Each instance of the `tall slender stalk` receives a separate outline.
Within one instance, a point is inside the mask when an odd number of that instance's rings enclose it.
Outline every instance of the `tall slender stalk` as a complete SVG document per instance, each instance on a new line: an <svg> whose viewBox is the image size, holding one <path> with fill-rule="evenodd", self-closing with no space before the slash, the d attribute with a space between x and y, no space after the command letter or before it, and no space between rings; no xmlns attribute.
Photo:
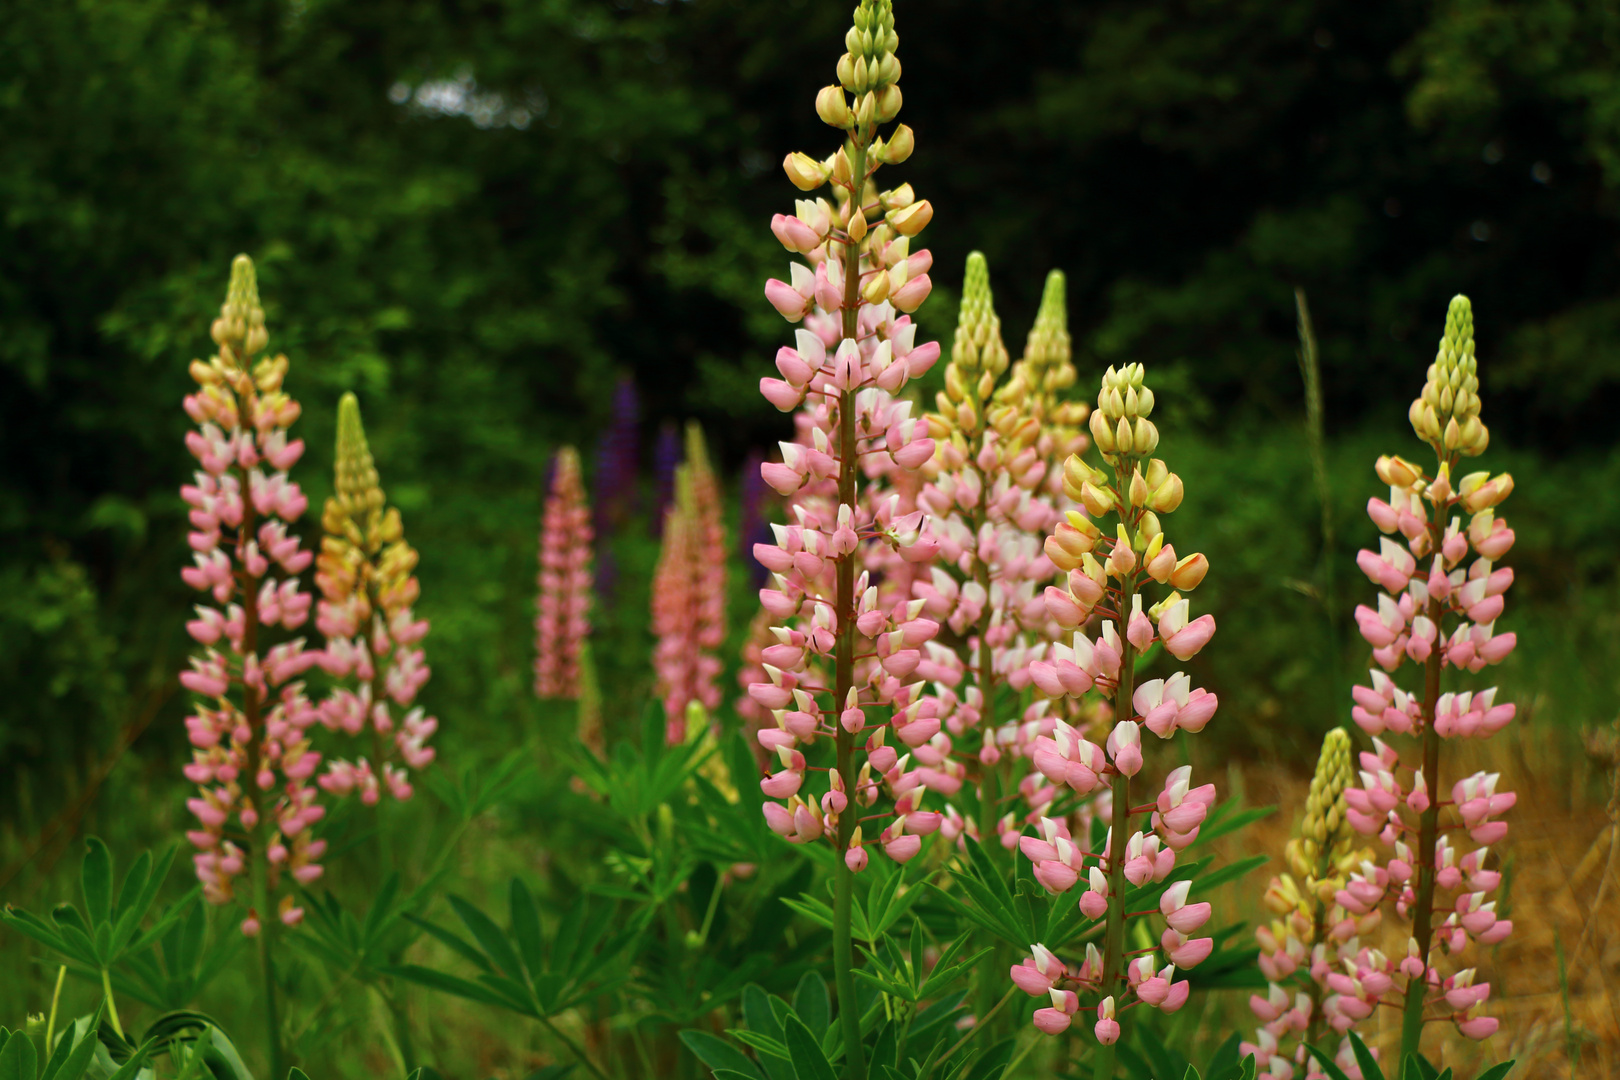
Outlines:
<svg viewBox="0 0 1620 1080"><path fill-rule="evenodd" d="M1436 795L1421 815L1415 870L1418 878L1415 904L1412 910L1413 934L1420 956L1429 957L1432 942L1435 888L1436 883L1435 850L1439 832L1440 798ZM1422 765L1424 778L1438 791L1440 738L1435 726L1437 706L1440 695L1443 652L1437 648L1428 657L1424 670ZM1429 987L1426 979L1414 978L1408 982L1402 1014L1401 1038L1402 1058L1420 1052L1425 1000ZM1436 627L1441 626L1442 606L1438 600L1431 600L1426 613ZM1438 528L1431 524L1438 548L1443 521Z"/></svg>
<svg viewBox="0 0 1620 1080"><path fill-rule="evenodd" d="M854 871L840 858L835 871L834 958L835 981L846 1054L846 1074L853 1080L865 1080L866 1068L854 974L854 958L851 927ZM856 623L855 560L853 553L838 561L836 572L836 608L838 623L836 650L835 708L841 707L855 684L855 643ZM843 390L838 396L838 499L841 506L855 507L857 498L858 449L853 391ZM860 249L856 243L844 244L844 292L840 326L844 340L856 342L860 299ZM836 736L836 766L846 792L858 791L858 777L854 761L855 735L840 724ZM856 814L840 816L837 840L839 850L847 849L856 827ZM851 165L854 178L866 176L867 145L856 137ZM864 182L858 178L851 205L858 206Z"/></svg>
<svg viewBox="0 0 1620 1080"><path fill-rule="evenodd" d="M1131 777L1121 772L1114 776L1111 786L1111 819L1109 833L1109 893L1104 944L1104 960L1100 990L1104 997L1113 995L1123 979L1126 922L1125 899L1127 883L1124 872L1126 847L1130 834L1131 802ZM1113 705L1116 718L1133 715L1134 672L1137 651L1128 640L1122 640L1122 655ZM1109 1080L1115 1073L1116 1043L1111 1042L1098 1046L1093 1065L1093 1080ZM1131 609L1137 586L1137 573L1133 571L1121 577L1118 591L1119 611L1122 622ZM1116 471L1121 491L1127 490L1129 485L1128 460L1122 457ZM1130 534L1135 536L1140 516L1137 512L1127 527Z"/></svg>

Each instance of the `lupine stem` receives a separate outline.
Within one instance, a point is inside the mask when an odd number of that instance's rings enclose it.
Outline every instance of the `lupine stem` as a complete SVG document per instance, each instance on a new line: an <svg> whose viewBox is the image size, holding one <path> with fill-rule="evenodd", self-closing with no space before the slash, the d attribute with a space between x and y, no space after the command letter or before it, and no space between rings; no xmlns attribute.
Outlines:
<svg viewBox="0 0 1620 1080"><path fill-rule="evenodd" d="M1112 816L1109 845L1109 895L1101 988L1104 997L1113 995L1123 973L1126 922L1124 865L1131 818L1130 777L1119 771L1112 781ZM1127 638L1122 638L1120 667L1114 698L1114 714L1117 719L1132 716L1136 651ZM1113 1043L1099 1045L1093 1068L1093 1080L1110 1080L1114 1073L1116 1051ZM1122 621L1131 609L1136 587L1135 570L1120 577L1119 606ZM1119 492L1127 492L1130 477L1128 456L1121 454L1116 470ZM1134 536L1138 525L1134 520L1127 523L1127 535ZM1124 519L1129 511L1122 505L1119 516Z"/></svg>
<svg viewBox="0 0 1620 1080"><path fill-rule="evenodd" d="M47 1056L51 1053L54 1041L54 1036L62 988L64 983L67 969L65 965L61 965L57 976L47 1023L45 1049Z"/></svg>
<svg viewBox="0 0 1620 1080"><path fill-rule="evenodd" d="M1427 966L1432 938L1432 915L1436 880L1435 855L1440 807L1439 758L1440 737L1435 729L1436 704L1439 700L1443 651L1437 647L1428 657L1425 666L1423 752L1424 779L1430 791L1435 793L1420 818L1420 829L1415 871L1418 879L1413 917L1413 936L1416 940L1421 961ZM1408 982L1402 1025L1401 1057L1419 1053L1422 1035L1424 1000L1428 987L1426 969L1425 974ZM1430 599L1427 615L1438 629L1444 608L1439 600ZM1431 532L1438 534L1440 530L1432 527Z"/></svg>
<svg viewBox="0 0 1620 1080"><path fill-rule="evenodd" d="M844 1035L846 1075L853 1080L865 1080L866 1070L854 976L851 928L854 874L841 854L846 851L856 825L854 813L840 815L837 846L840 853L835 872L833 961L840 1022ZM837 616L835 708L841 708L854 684L856 615L855 558L850 553L836 563L836 606ZM856 416L853 392L844 391L838 400L839 444L838 500L841 506L855 507L857 494ZM860 294L860 246L850 238L845 244L842 330L844 338L857 341ZM840 724L836 738L836 764L846 792L856 794L858 777L854 765L854 735ZM868 131L850 139L853 146L851 214L859 210L866 179Z"/></svg>
<svg viewBox="0 0 1620 1080"><path fill-rule="evenodd" d="M1109 846L1109 893L1101 990L1105 997L1112 995L1123 974L1126 921L1125 900L1124 852L1129 839L1130 807L1130 777L1118 772L1112 782L1112 816ZM1122 638L1121 660L1114 704L1115 717L1131 716L1134 681L1135 648ZM1108 1080L1114 1075L1115 1045L1111 1043L1098 1046L1093 1069L1094 1080ZM1120 611L1129 611L1135 588L1135 576L1133 572L1121 578Z"/></svg>
<svg viewBox="0 0 1620 1080"><path fill-rule="evenodd" d="M271 1076L278 1077L286 1072L278 1017L273 960L273 945L274 929L278 921L269 906L268 861L258 854L270 830L262 819L255 832L260 843L256 845L253 874L254 910L259 913L258 956L262 975L263 997L263 1015L268 1046L269 1070Z"/></svg>
<svg viewBox="0 0 1620 1080"><path fill-rule="evenodd" d="M110 983L110 974L108 969L104 967L101 971L103 991L108 1011L108 1015L114 1031L120 1038L124 1037ZM58 986L58 993L60 989L60 976ZM53 1001L53 1016L54 1014L54 999Z"/></svg>

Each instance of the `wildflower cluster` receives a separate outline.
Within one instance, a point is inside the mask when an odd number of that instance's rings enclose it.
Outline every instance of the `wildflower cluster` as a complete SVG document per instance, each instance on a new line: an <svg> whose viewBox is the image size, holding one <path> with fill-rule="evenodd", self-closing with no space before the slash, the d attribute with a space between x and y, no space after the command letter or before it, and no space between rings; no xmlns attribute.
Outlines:
<svg viewBox="0 0 1620 1080"><path fill-rule="evenodd" d="M890 856L904 862L920 849L920 835L938 828L939 815L919 810L925 780L887 744L888 722L876 724L861 745L868 757L856 770L856 738L868 730L867 707L892 707L896 735L916 740L923 684L915 679L921 648L939 629L909 597L884 606L868 573L855 574L863 545L879 542L914 563L931 558L939 544L922 533L923 513L896 514L896 499L863 503L859 480L893 467L913 471L934 457L928 425L893 395L937 360L937 343L917 344L909 315L929 292L927 251L911 252L910 241L930 219L932 209L906 186L881 192L873 180L880 167L909 157L913 137L903 124L885 141L876 131L900 109L892 9L885 0L867 0L857 9L836 84L821 91L816 105L823 120L847 133L846 144L823 162L795 153L784 162L790 180L807 193L830 184L833 199L800 200L795 216L777 215L772 228L784 245L806 257L792 265L792 284L772 280L766 296L789 321L806 324L776 358L781 379L763 378L760 391L784 412L802 406L803 441L782 444L783 461L762 466L762 476L778 493L792 498L793 524L775 527L776 543L756 545L755 556L774 576L760 599L774 620L774 644L761 651L766 680L749 686L750 697L773 716L774 726L762 726L758 739L780 764L761 784L767 796L766 817L774 831L798 843L829 836L856 872L866 866L865 830L843 814L851 799L868 807L884 792L895 801L893 819L876 837ZM800 793L809 763L802 749L831 734L838 745L826 792L807 798ZM833 664L833 686L820 673Z"/></svg>
<svg viewBox="0 0 1620 1080"><path fill-rule="evenodd" d="M436 752L425 744L437 729L437 721L413 702L430 673L419 644L429 630L427 621L415 618L412 607L420 592L413 572L419 556L406 541L398 508L388 507L365 435L356 398L346 393L339 404L334 496L327 500L322 517L324 535L315 581L322 594L316 624L327 640L320 664L330 675L349 682L336 688L321 705L321 720L328 728L355 736L370 730L372 757L331 761L319 781L322 788L340 797L355 793L368 805L375 803L383 786L397 799L407 799L413 794L406 770L422 770L433 760Z"/></svg>
<svg viewBox="0 0 1620 1080"><path fill-rule="evenodd" d="M1069 511L1045 546L1050 559L1068 577L1065 585L1049 587L1044 596L1053 620L1074 631L1070 644L1054 644L1050 658L1030 665L1031 680L1053 698L1079 696L1096 687L1112 696L1116 723L1101 747L1063 720L1033 742L1033 764L1046 779L1084 796L1105 787L1110 793L1108 837L1100 853L1087 852L1062 822L1041 818L1038 835L1020 838L1019 848L1034 864L1035 878L1052 893L1063 893L1085 882L1079 905L1086 917L1106 920L1102 951L1091 945L1083 963L1065 963L1037 944L1012 976L1026 992L1050 994L1052 1005L1036 1012L1036 1025L1050 1034L1066 1030L1079 1007L1079 990L1099 994L1093 1033L1107 1047L1119 1038L1117 1012L1127 997L1169 1012L1186 1001L1185 983L1173 982L1176 967L1192 967L1210 954L1213 940L1193 937L1211 915L1208 902L1188 903L1191 881L1176 882L1163 892L1158 910L1167 925L1159 942L1166 961L1161 968L1151 952L1124 963L1126 919L1151 913L1124 911L1125 887L1164 881L1176 864L1176 853L1194 841L1216 795L1213 784L1194 786L1189 765L1170 770L1153 801L1133 806L1130 785L1144 767L1142 728L1165 741L1181 730L1196 734L1209 722L1218 704L1215 695L1193 687L1185 672L1135 685L1136 659L1157 642L1177 660L1191 659L1216 630L1212 615L1190 618L1190 602L1179 593L1197 587L1208 567L1201 553L1179 558L1165 537L1159 515L1171 513L1182 501L1182 483L1154 453L1160 437L1150 417L1155 402L1139 364L1106 371L1090 425L1092 437L1111 473L1071 455L1064 464L1064 491L1087 512ZM1149 607L1143 605L1149 583L1174 588ZM1115 532L1109 537L1095 522L1113 516ZM1095 639L1083 627L1093 617L1103 621ZM1132 826L1138 816L1146 817L1145 828Z"/></svg>
<svg viewBox="0 0 1620 1080"><path fill-rule="evenodd" d="M1072 383L1061 274L1051 274L1025 356L1005 382L1009 359L993 304L986 261L977 251L968 257L959 321L936 410L926 418L937 448L917 503L931 515L931 530L940 541L939 561L912 586L927 615L950 629L948 640L929 643L920 673L935 683L919 714L934 731L926 743L908 741L924 767L945 770L955 786L971 769L980 773L979 819L964 819L948 807L945 834L985 838L993 826L1011 847L1020 829L1015 811L996 815L1002 787L1013 787L1010 768L999 768L1004 753L1027 751L1046 711L1038 706L1025 724L995 713L998 687L1024 690L1029 684L1028 666L1060 632L1037 588L1056 572L1042 544L1059 517L1052 480L1060 475L1060 457L1085 448L1085 436L1073 430L1053 432L1042 420L1086 414L1085 404L1052 403L1056 389ZM975 730L981 733L978 746L951 760L955 741ZM1036 783L1025 787L1051 795L1056 789Z"/></svg>
<svg viewBox="0 0 1620 1080"><path fill-rule="evenodd" d="M709 461L700 426L692 423L686 433L686 461L676 469L674 498L665 516L662 547L652 587L652 625L658 640L653 659L665 711L667 743L677 745L686 737L688 705L697 701L707 712L719 706L720 690L716 680L723 667L718 652L725 638L725 561L717 555L726 549L718 483Z"/></svg>
<svg viewBox="0 0 1620 1080"><path fill-rule="evenodd" d="M1269 984L1266 996L1252 995L1250 1006L1263 1023L1254 1042L1243 1044L1243 1052L1255 1054L1258 1068L1282 1080L1294 1077L1296 1067L1308 1067L1306 1044L1318 1045L1324 1022L1342 1030L1343 1005L1359 1013L1355 1000L1339 993L1352 977L1358 935L1370 934L1379 924L1377 911L1355 918L1336 899L1352 872L1371 856L1349 823L1346 793L1356 781L1348 732L1338 727L1327 733L1310 787L1304 818L1284 852L1288 871L1272 879L1264 901L1278 918L1255 932L1260 946L1259 965ZM1346 1038L1341 1042L1336 1064L1346 1071L1358 1070L1352 1047ZM1283 1048L1290 1037L1296 1042L1290 1051Z"/></svg>
<svg viewBox="0 0 1620 1080"><path fill-rule="evenodd" d="M200 388L183 402L197 428L186 435L187 446L202 468L180 492L190 508L193 565L182 570L183 581L212 600L198 605L187 631L203 648L179 679L198 699L186 726L194 754L184 773L200 790L187 804L199 824L186 835L198 849L193 860L207 900L218 905L234 898L236 878L251 870L255 894L242 929L257 935L271 896L288 875L305 884L320 876L325 843L312 837L311 828L324 814L311 779L321 761L307 734L320 715L299 677L323 657L297 636L269 646L266 639L275 627L294 632L307 621L312 600L298 579L313 557L287 529L305 511L308 500L288 474L305 447L287 436L301 408L282 388L289 364L284 355L254 359L269 343L251 260L236 257L226 300L210 331L219 351L206 362L193 360L189 372ZM289 893L280 899L279 916L291 925L303 916Z"/></svg>
<svg viewBox="0 0 1620 1080"><path fill-rule="evenodd" d="M1383 1003L1403 1008L1403 1053L1416 1052L1425 1020L1450 1020L1466 1037L1483 1038L1496 1031L1498 1020L1476 1013L1491 991L1470 966L1443 975L1434 950L1463 955L1471 943L1495 944L1511 933L1511 921L1498 918L1492 894L1501 882L1488 849L1506 836L1508 824L1498 819L1514 805L1515 795L1499 789L1498 774L1476 773L1443 786L1440 757L1443 741L1489 737L1513 720L1515 705L1498 702L1495 688L1468 690L1443 688L1464 672L1476 673L1508 656L1516 635L1495 630L1514 572L1496 563L1513 545L1514 533L1494 510L1513 490L1512 476L1475 472L1454 478L1463 457L1478 456L1489 443L1480 413L1471 305L1460 295L1452 300L1437 356L1409 413L1415 432L1437 452L1434 475L1399 457L1379 458L1376 473L1389 486L1390 498L1369 500L1369 516L1385 535L1378 553L1360 551L1357 564L1382 590L1375 608L1359 606L1355 617L1376 663L1368 685L1354 688L1353 720L1373 738L1373 751L1360 754L1360 785L1346 790L1347 820L1362 835L1377 836L1393 853L1384 863L1364 862L1335 897L1352 917L1369 917L1386 898L1412 927L1404 956L1390 957L1368 946L1345 962L1333 1024L1342 1031ZM1420 741L1418 753L1408 764L1381 737L1414 736ZM1421 688L1403 689L1393 677L1408 659L1421 668ZM1405 981L1404 1003L1393 996L1399 979Z"/></svg>

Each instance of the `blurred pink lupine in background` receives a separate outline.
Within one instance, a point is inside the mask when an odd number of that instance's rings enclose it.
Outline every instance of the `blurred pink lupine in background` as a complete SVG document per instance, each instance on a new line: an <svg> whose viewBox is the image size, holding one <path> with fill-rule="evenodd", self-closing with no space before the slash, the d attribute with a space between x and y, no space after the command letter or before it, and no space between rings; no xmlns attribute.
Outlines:
<svg viewBox="0 0 1620 1080"><path fill-rule="evenodd" d="M579 699L581 692L581 649L590 631L592 525L577 454L573 447L563 447L556 455L550 491L545 503L540 544L536 630L535 694L542 698Z"/></svg>
<svg viewBox="0 0 1620 1080"><path fill-rule="evenodd" d="M200 390L184 399L186 411L198 426L185 441L202 468L181 492L191 509L193 564L181 573L186 583L207 596L186 628L203 649L179 678L199 698L187 725L194 754L184 773L200 790L187 804L199 824L186 835L199 850L193 860L207 900L220 905L236 897L236 879L250 873L253 892L241 930L254 937L271 915L295 925L304 914L287 892L272 913L269 900L289 876L304 884L319 876L325 843L311 838L311 827L324 813L311 780L320 760L306 733L319 716L298 678L322 656L298 637L269 644L270 630L295 631L308 619L312 599L297 578L313 557L286 528L306 509L307 499L287 474L305 447L286 435L301 409L281 388L289 365L284 355L252 361L268 342L251 260L239 255L233 263L228 296L210 331L219 351L207 362L192 361L190 371Z"/></svg>
<svg viewBox="0 0 1620 1080"><path fill-rule="evenodd" d="M420 588L412 572L419 556L405 540L399 510L387 506L353 393L344 395L339 405L334 494L325 505L321 522L325 533L315 579L323 597L317 610L317 626L327 640L320 666L342 682L321 704L321 720L329 729L358 737L369 731L371 757L330 761L319 781L322 788L340 797L357 793L364 804L375 805L384 786L397 799L406 800L414 793L406 771L423 769L433 760L436 752L425 744L437 729L437 721L413 702L431 673L419 644L430 628L412 612Z"/></svg>
<svg viewBox="0 0 1620 1080"><path fill-rule="evenodd" d="M720 704L721 690L716 680L724 667L718 653L725 639L726 546L718 483L709 461L700 426L692 422L686 432L686 461L676 469L674 500L665 515L661 549L652 587L652 629L657 638L653 660L666 717L666 739L675 746L686 738L687 706L695 700L711 712Z"/></svg>

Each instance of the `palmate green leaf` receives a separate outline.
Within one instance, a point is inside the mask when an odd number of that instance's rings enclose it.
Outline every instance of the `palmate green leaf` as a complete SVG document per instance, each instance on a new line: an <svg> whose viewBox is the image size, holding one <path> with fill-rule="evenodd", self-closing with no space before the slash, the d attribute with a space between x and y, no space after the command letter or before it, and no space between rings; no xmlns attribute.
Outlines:
<svg viewBox="0 0 1620 1080"><path fill-rule="evenodd" d="M700 1061L718 1075L721 1070L729 1070L752 1080L763 1080L763 1075L747 1056L720 1038L707 1032L691 1029L680 1032L680 1040Z"/></svg>
<svg viewBox="0 0 1620 1080"><path fill-rule="evenodd" d="M90 928L86 926L82 916L72 904L61 904L52 910L52 917L62 938L76 950L78 955L87 957L89 966L98 968L102 966L103 959L92 938Z"/></svg>
<svg viewBox="0 0 1620 1080"><path fill-rule="evenodd" d="M978 842L968 839L966 843L971 862L976 876L988 889L1008 916L1009 920L1022 936L1025 944L1036 940L1036 929L1026 906L1015 903L1015 899L994 863Z"/></svg>
<svg viewBox="0 0 1620 1080"><path fill-rule="evenodd" d="M773 1054L761 1050L760 1064L772 1080L793 1080L792 1064L786 1059L784 1038L781 1026L772 1007L772 996L756 983L748 983L742 991L743 1018L749 1032L770 1038L778 1048ZM737 1037L743 1040L743 1032L730 1032Z"/></svg>
<svg viewBox="0 0 1620 1080"><path fill-rule="evenodd" d="M0 923L46 946L56 952L88 966L95 966L96 961L92 951L81 952L76 944L69 942L57 928L45 923L36 916L23 910L8 906L0 911Z"/></svg>

